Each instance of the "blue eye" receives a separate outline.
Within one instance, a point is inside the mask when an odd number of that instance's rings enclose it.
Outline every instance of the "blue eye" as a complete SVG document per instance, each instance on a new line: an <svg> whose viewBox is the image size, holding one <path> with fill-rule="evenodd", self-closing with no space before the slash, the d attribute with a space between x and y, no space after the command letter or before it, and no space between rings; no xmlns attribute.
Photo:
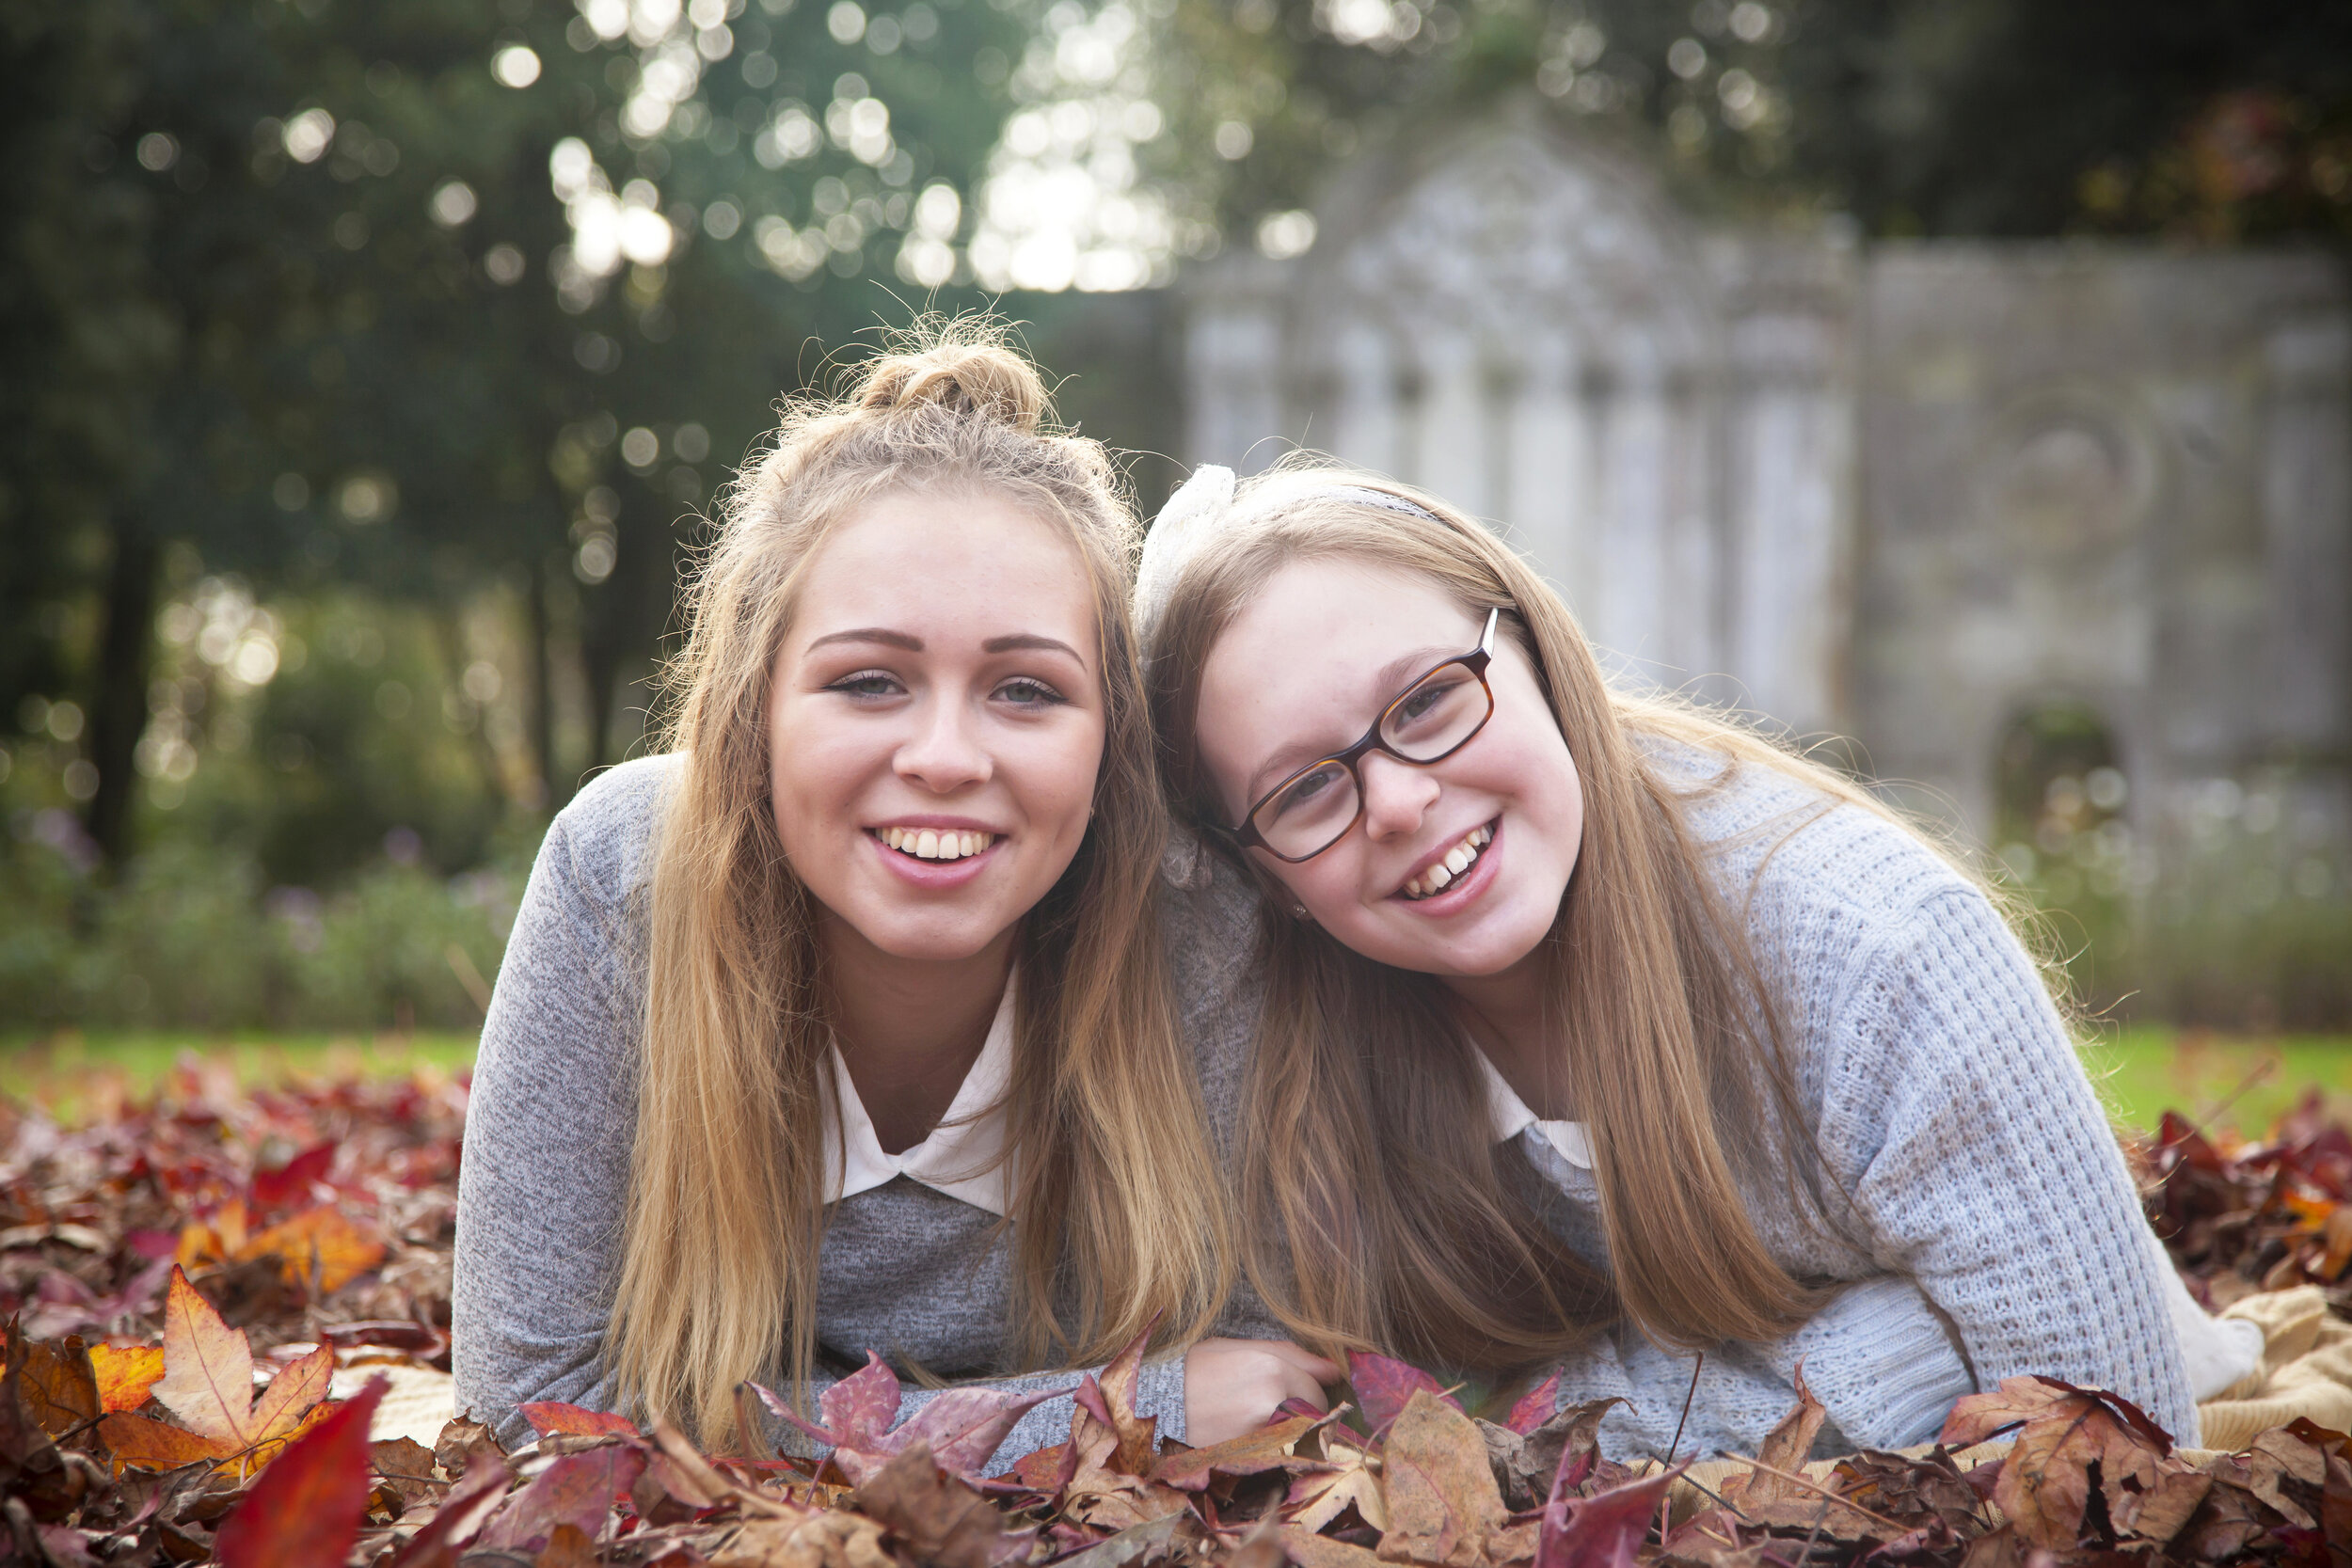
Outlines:
<svg viewBox="0 0 2352 1568"><path fill-rule="evenodd" d="M1059 705L1068 702L1063 695L1043 682L1023 676L1008 682L999 689L998 694L1022 706L1044 706Z"/></svg>

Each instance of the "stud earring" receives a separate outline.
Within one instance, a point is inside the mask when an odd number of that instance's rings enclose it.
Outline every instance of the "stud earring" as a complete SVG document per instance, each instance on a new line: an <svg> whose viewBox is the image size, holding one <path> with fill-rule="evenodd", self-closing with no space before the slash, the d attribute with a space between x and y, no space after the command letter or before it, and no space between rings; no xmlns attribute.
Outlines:
<svg viewBox="0 0 2352 1568"><path fill-rule="evenodd" d="M1303 903L1295 903L1293 909L1294 917L1302 920L1307 919L1309 911Z"/></svg>

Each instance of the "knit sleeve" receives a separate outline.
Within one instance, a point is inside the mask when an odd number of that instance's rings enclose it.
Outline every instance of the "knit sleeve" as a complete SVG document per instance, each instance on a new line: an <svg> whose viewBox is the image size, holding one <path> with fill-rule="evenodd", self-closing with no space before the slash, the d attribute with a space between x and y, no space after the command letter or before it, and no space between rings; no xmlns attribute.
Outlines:
<svg viewBox="0 0 2352 1568"><path fill-rule="evenodd" d="M529 1436L517 1407L527 1401L552 1400L608 1409L612 1394L601 1355L617 1275L635 1122L637 989L628 978L615 897L593 864L602 847L582 832L591 812L559 817L542 845L500 971L475 1069L460 1177L453 1292L453 1356L458 1409L488 1421L509 1444Z"/></svg>
<svg viewBox="0 0 2352 1568"><path fill-rule="evenodd" d="M2062 1022L2020 942L1979 892L1957 886L1925 898L1856 955L1829 1023L1820 1140L1833 1172L1854 1200L1857 1239L1883 1267L1909 1275L1953 1325L1981 1388L2026 1372L2111 1389L2137 1402L2185 1444L2197 1441L2197 1413L2135 1186Z"/></svg>

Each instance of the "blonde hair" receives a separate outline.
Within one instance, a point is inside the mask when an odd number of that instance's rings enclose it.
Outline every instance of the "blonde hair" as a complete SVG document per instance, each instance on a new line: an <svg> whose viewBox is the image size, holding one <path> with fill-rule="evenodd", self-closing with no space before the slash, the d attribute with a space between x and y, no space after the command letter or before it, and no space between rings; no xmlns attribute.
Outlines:
<svg viewBox="0 0 2352 1568"><path fill-rule="evenodd" d="M1763 983L1740 917L1717 895L1677 794L1645 759L1640 738L1683 742L1722 755L1725 768L1701 790L1722 789L1738 767L1766 767L1804 782L1822 802L1886 810L1846 778L1792 754L1752 729L1678 701L1613 690L1566 605L1489 531L1434 498L1377 477L1311 465L1290 467L1245 485L1228 527L1178 569L1148 656L1147 680L1173 799L1230 857L1222 807L1196 744L1201 674L1216 641L1272 573L1295 560L1347 560L1429 579L1479 618L1493 607L1530 659L1579 770L1585 809L1581 853L1548 937L1549 1012L1559 1047L1547 1066L1588 1126L1610 1269L1604 1275L1558 1240L1538 1217L1538 1180L1511 1145L1495 1145L1472 1049L1440 982L1368 960L1269 900L1261 923L1267 990L1254 1058L1239 1173L1249 1277L1292 1333L1321 1347L1376 1347L1457 1369L1521 1367L1566 1354L1597 1327L1626 1318L1658 1341L1690 1347L1775 1338L1805 1321L1826 1298L1777 1262L1752 1221L1743 1194L1782 1190L1810 1226L1843 1224L1793 1085L1778 1005ZM1344 496L1343 485L1384 492L1420 510L1393 510ZM1818 811L1778 824L1795 832Z"/></svg>
<svg viewBox="0 0 2352 1568"><path fill-rule="evenodd" d="M1158 1320L1167 1338L1202 1333L1234 1275L1218 1173L1174 1012L1155 919L1154 877L1167 831L1127 606L1138 530L1102 445L1057 430L1038 371L990 327L964 322L930 326L905 347L866 361L840 400L789 400L771 446L724 494L715 538L687 592L688 641L666 673L675 697L667 746L682 754L655 849L638 1114L622 1261L606 1353L630 1406L683 1423L707 1445L757 1438L738 1431L735 1392L744 1378L787 1379L802 1398L813 1365L832 1043L814 900L781 852L771 798L767 711L773 662L791 625L803 574L834 531L884 493L992 493L1059 530L1074 546L1094 589L1106 734L1089 832L1065 874L1024 920L1008 1117L1013 1291L1008 1345L1022 1361L1099 1359Z"/></svg>

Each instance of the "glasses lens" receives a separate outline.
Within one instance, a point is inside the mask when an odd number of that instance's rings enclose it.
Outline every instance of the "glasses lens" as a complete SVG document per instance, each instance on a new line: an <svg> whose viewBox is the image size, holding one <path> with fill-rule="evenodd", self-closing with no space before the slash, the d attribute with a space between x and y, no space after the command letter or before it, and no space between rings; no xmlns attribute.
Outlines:
<svg viewBox="0 0 2352 1568"><path fill-rule="evenodd" d="M1491 711L1491 699L1485 685L1473 671L1462 663L1449 663L1429 673L1399 698L1382 720L1381 739L1400 755L1413 761L1434 761L1464 743L1478 728Z"/></svg>
<svg viewBox="0 0 2352 1568"><path fill-rule="evenodd" d="M1338 762L1326 761L1299 774L1259 807L1250 819L1263 843L1278 855L1302 858L1326 847L1346 830L1356 816L1358 798L1354 775Z"/></svg>

